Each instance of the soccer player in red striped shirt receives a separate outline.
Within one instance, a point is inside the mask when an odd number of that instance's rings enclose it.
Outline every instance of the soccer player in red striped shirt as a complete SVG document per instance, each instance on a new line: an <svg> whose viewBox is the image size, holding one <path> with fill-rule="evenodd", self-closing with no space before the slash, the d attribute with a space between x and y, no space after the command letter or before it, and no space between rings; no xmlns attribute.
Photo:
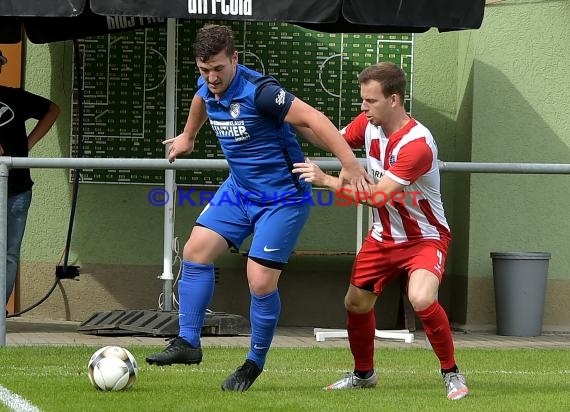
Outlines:
<svg viewBox="0 0 570 412"><path fill-rule="evenodd" d="M361 112L341 133L352 148L365 146L368 173L375 179L367 192L356 194L360 202L373 206L373 225L355 261L345 302L349 343L355 362L354 371L346 374L343 378L325 388L329 390L375 387L378 379L374 367L374 343L376 324L374 306L378 297L388 283L404 272L408 275L407 291L410 302L423 324L424 330L439 361L448 399L455 400L465 397L468 391L464 376L460 374L454 358L454 345L448 318L437 298L451 236L441 200L437 145L429 130L406 112L404 105L406 83L404 70L392 63L384 62L366 67L358 77L362 101ZM315 185L337 190L338 179L322 172L316 164L307 161L293 165L300 178ZM303 129L298 131L311 141L311 132ZM343 198L348 199L347 194L354 195L343 191Z"/></svg>

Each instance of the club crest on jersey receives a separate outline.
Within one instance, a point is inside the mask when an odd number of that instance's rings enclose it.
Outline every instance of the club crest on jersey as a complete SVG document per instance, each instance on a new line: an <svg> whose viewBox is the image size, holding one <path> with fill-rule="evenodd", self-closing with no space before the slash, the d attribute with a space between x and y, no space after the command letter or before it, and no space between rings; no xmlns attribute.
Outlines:
<svg viewBox="0 0 570 412"><path fill-rule="evenodd" d="M389 166L393 166L395 164L396 160L396 159L395 155L391 154L390 153L389 160Z"/></svg>
<svg viewBox="0 0 570 412"><path fill-rule="evenodd" d="M234 119L240 116L240 104L238 103L231 103L229 109L230 114Z"/></svg>

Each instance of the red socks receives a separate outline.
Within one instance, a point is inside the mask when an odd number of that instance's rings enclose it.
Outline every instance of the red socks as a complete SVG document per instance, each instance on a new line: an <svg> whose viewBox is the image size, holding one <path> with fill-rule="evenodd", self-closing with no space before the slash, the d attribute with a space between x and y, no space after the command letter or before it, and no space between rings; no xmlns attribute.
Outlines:
<svg viewBox="0 0 570 412"><path fill-rule="evenodd" d="M424 310L416 312L423 324L426 335L433 349L441 364L441 369L450 369L455 366L454 351L454 347L448 318L444 310L437 300L434 303Z"/></svg>
<svg viewBox="0 0 570 412"><path fill-rule="evenodd" d="M441 365L441 369L450 369L455 367L454 346L448 318L444 310L437 300L427 308L417 313L423 324L425 332L435 353L439 360ZM355 362L355 370L362 371L368 371L374 368L374 344L376 324L374 309L365 314L360 314L347 311L347 328L350 346Z"/></svg>
<svg viewBox="0 0 570 412"><path fill-rule="evenodd" d="M368 371L374 369L374 342L376 325L374 309L365 314L360 314L347 311L347 328L350 346L355 362L355 370L360 371Z"/></svg>

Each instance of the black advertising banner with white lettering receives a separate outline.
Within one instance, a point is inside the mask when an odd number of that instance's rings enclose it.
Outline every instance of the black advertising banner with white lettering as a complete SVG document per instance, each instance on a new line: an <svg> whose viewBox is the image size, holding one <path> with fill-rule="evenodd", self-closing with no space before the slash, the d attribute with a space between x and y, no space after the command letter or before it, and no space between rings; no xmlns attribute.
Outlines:
<svg viewBox="0 0 570 412"><path fill-rule="evenodd" d="M479 28L482 22L485 0L242 0L28 0L0 0L0 43L12 43L20 40L23 27L32 42L39 43L88 37L102 34L163 24L165 18L176 18L190 20L228 20L282 22L297 24L317 31L355 33L410 32L422 32L434 27L442 31Z"/></svg>
<svg viewBox="0 0 570 412"><path fill-rule="evenodd" d="M166 1L146 0L91 0L91 9L97 14L116 15L174 17L184 19L207 19L277 21L292 23L319 24L331 25L337 23L348 27L352 24L362 28L368 26L373 32L373 26L399 26L409 28L425 28L436 27L445 30L479 28L482 23L485 0L170 0Z"/></svg>
<svg viewBox="0 0 570 412"><path fill-rule="evenodd" d="M147 0L91 0L91 9L97 14L174 17L184 19L207 19L274 21L319 23L317 22L332 22L336 21L340 13L342 1L338 0L169 0L165 1Z"/></svg>

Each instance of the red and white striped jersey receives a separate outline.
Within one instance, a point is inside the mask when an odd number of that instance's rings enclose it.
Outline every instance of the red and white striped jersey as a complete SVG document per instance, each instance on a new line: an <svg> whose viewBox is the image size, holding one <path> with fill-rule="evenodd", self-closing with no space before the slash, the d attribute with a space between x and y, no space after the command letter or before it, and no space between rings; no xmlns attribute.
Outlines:
<svg viewBox="0 0 570 412"><path fill-rule="evenodd" d="M451 239L451 233L445 217L440 190L440 177L437 157L438 153L436 142L428 129L413 118L401 129L389 136L385 135L382 128L372 125L363 112L340 132L352 148L365 146L367 155L367 170L376 183L384 175L405 186L404 194L392 195L390 200L385 194L374 195L373 200L385 206L373 208L373 220L372 235L377 241L399 243L423 239L441 240L447 244Z"/></svg>

